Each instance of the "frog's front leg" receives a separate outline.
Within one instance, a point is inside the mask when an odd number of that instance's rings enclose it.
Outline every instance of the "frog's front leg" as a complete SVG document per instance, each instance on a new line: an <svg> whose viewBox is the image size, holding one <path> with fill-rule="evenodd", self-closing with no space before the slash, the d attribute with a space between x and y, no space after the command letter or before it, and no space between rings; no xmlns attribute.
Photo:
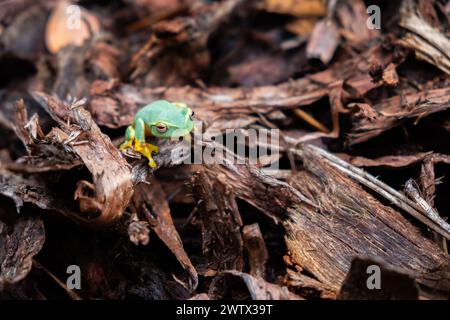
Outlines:
<svg viewBox="0 0 450 320"><path fill-rule="evenodd" d="M132 127L134 126L128 126L126 130L125 136L125 140L118 149L121 150L121 151L125 149L130 148L135 140L135 129Z"/></svg>
<svg viewBox="0 0 450 320"><path fill-rule="evenodd" d="M143 120L139 118L136 122L135 135L135 140L134 151L138 152L145 156L149 161L149 166L153 168L154 167L156 166L156 163L152 157L152 152L158 152L158 147L149 143L146 143L145 134L145 124Z"/></svg>

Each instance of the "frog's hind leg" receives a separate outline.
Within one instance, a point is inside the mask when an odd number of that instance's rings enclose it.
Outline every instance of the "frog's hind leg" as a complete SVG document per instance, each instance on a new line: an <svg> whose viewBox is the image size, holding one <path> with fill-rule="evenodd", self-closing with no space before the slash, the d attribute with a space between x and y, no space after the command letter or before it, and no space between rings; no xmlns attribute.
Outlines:
<svg viewBox="0 0 450 320"><path fill-rule="evenodd" d="M119 149L119 150L123 150L129 148L133 146L133 142L135 141L135 128L134 130L133 126L128 126L126 130L124 143L122 143Z"/></svg>
<svg viewBox="0 0 450 320"><path fill-rule="evenodd" d="M152 168L156 166L156 163L152 157L152 152L158 152L158 147L149 143L146 143L145 136L145 124L143 120L139 119L136 124L135 138L135 142L134 149L135 151L140 153L146 157L149 161L149 164Z"/></svg>

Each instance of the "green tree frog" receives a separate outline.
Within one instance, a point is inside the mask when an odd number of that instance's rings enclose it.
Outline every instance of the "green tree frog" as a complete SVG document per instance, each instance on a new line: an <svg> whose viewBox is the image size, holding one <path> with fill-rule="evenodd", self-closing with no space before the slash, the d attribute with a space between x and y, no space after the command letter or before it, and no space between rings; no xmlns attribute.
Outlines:
<svg viewBox="0 0 450 320"><path fill-rule="evenodd" d="M146 142L146 138L151 137L162 138L166 139L183 137L188 136L194 127L194 113L186 104L177 102L173 103L163 100L157 100L145 106L136 113L133 124L126 129L125 142L120 146L120 150L124 150L133 146L134 151L140 153L148 159L150 167L155 167L156 163L152 157L152 152L158 153L158 146Z"/></svg>

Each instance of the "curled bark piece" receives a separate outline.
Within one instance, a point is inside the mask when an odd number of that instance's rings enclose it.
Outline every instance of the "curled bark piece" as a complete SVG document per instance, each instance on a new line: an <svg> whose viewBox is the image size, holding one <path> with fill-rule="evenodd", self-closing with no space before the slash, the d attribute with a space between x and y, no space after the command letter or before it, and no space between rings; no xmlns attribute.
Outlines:
<svg viewBox="0 0 450 320"><path fill-rule="evenodd" d="M63 146L66 153L77 156L91 173L93 183L80 183L75 195L84 214L91 215L86 222L102 225L109 224L119 219L128 204L133 192L132 185L132 177L128 164L107 136L102 133L89 114L81 105L75 105L71 107L44 93L34 92L33 96L59 125L52 130L47 137L56 145Z"/></svg>
<svg viewBox="0 0 450 320"><path fill-rule="evenodd" d="M302 298L289 291L287 287L283 287L278 285L266 282L263 278L252 276L246 273L235 271L225 271L214 278L213 282L211 283L208 295L214 300L223 299L230 299L243 300L249 298L253 300L302 300Z"/></svg>

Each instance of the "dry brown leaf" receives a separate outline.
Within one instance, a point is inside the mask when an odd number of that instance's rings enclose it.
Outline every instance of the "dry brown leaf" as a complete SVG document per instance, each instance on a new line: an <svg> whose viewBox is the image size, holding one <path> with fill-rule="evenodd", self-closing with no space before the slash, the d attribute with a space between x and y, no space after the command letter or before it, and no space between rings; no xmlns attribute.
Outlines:
<svg viewBox="0 0 450 320"><path fill-rule="evenodd" d="M94 34L100 31L100 23L97 17L88 12L87 10L71 3L70 1L62 0L55 7L47 23L45 39L46 37L46 44L49 51L54 54L56 53L64 47L68 45L80 46ZM78 17L81 19L78 21Z"/></svg>

